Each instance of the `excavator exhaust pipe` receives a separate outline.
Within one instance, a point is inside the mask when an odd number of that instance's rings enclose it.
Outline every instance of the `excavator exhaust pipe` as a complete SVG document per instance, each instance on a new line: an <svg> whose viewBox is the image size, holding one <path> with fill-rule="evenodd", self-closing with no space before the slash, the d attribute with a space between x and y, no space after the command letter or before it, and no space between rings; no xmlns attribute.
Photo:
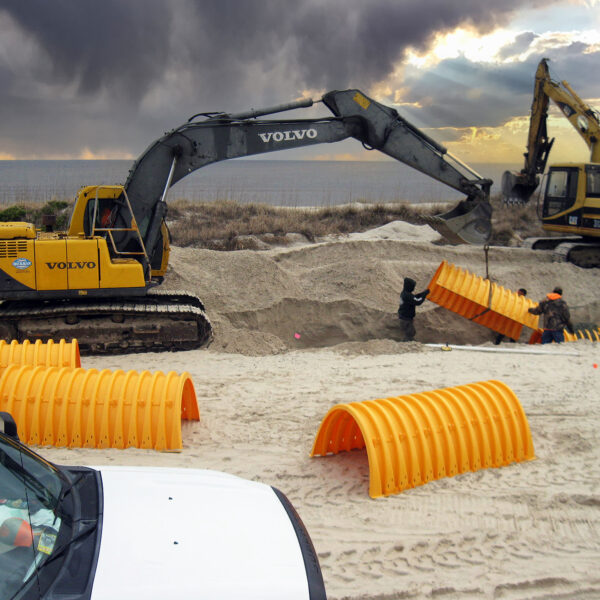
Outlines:
<svg viewBox="0 0 600 600"><path fill-rule="evenodd" d="M539 184L539 178L536 176L533 180L524 173L517 173L509 171L505 171L502 176L501 186L503 199L506 204L523 204L528 203Z"/></svg>
<svg viewBox="0 0 600 600"><path fill-rule="evenodd" d="M490 203L485 201L475 201L467 199L461 202L451 210L445 213L433 216L424 217L425 222L452 244L461 244L465 243L479 245L484 245L489 241L492 231L491 219L492 211Z"/></svg>

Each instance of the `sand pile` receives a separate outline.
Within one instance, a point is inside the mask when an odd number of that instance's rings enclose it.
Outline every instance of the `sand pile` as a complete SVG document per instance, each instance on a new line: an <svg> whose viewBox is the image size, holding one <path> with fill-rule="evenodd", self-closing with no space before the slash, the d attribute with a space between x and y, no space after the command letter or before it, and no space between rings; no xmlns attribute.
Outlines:
<svg viewBox="0 0 600 600"><path fill-rule="evenodd" d="M600 528L600 405L597 392L600 382L600 343L584 342L538 347L535 355L526 344L503 344L497 352L441 350L422 343L480 344L491 351L493 333L427 301L417 313L417 342L398 343L395 316L404 275L413 277L423 289L443 259L485 276L484 252L480 248L438 246L429 229L393 224L367 234L286 249L226 253L174 248L167 286L193 291L203 299L215 328L215 340L209 348L187 352L85 358L85 367L189 371L197 390L201 421L183 423L184 451L178 454L147 451L44 448L41 454L60 464L139 464L216 469L273 485L287 494L304 521L318 552L329 600L410 598L465 599L600 598ZM321 420L334 404L414 393L491 379L503 381L516 393L527 415L537 459L497 469L485 469L440 480L375 501L368 496L369 466L364 450L311 459L309 453ZM557 285L562 285L576 321L599 320L598 294L600 273L551 262L550 256L521 249L491 248L489 270L493 280L513 290L524 285L535 300Z"/></svg>
<svg viewBox="0 0 600 600"><path fill-rule="evenodd" d="M486 277L485 253L481 247L433 245L440 236L430 228L395 222L369 232L309 245L265 251L242 251L230 253L174 248L165 287L190 290L202 298L215 329L213 349L246 354L262 355L293 349L329 347L346 342L365 342L371 340L399 340L396 314L403 278L407 276L416 279L418 291L426 287L443 259L480 276ZM561 285L573 312L573 321L581 323L600 322L600 303L597 293L600 282L599 270L582 270L568 264L552 263L550 254L523 249L494 247L490 249L488 271L492 280L509 289L527 288L530 298L540 299L556 285ZM494 334L484 327L472 323L430 302L426 302L416 317L417 341L462 344L480 344L493 340Z"/></svg>

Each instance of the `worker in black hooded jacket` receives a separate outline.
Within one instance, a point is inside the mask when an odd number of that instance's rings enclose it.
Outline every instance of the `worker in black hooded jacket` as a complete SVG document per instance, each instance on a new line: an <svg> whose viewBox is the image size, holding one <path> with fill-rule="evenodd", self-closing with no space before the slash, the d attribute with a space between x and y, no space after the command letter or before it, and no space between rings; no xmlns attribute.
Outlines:
<svg viewBox="0 0 600 600"><path fill-rule="evenodd" d="M410 341L414 340L416 331L413 322L416 312L415 308L423 303L431 290L427 289L417 294L413 294L417 282L411 278L405 277L403 289L400 295L400 305L398 311L398 315L402 332L404 337L404 341Z"/></svg>

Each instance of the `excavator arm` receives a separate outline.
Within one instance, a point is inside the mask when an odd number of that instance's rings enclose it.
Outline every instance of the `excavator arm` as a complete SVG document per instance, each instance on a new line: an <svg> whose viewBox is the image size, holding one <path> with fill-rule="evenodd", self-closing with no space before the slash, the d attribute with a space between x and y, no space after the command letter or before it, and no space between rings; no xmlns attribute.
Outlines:
<svg viewBox="0 0 600 600"><path fill-rule="evenodd" d="M327 92L321 100L334 115L329 117L298 120L261 120L262 116L310 106L315 102L309 99L265 109L236 114L216 113L202 113L153 142L134 164L124 185L151 264L159 263L161 250L161 227L167 212L166 198L170 187L195 170L218 161L317 144L337 142L349 138L357 139L368 148L380 151L467 195L454 211L432 218L430 225L455 243L486 243L491 233L491 210L489 202L490 180L483 178L453 157L443 147L400 116L396 110L378 103L357 90ZM125 236L121 245L136 244L135 238ZM127 222L127 215L123 213L122 218Z"/></svg>
<svg viewBox="0 0 600 600"><path fill-rule="evenodd" d="M323 102L339 117L357 119L361 125L360 133L353 135L366 146L379 151L467 195L465 199L449 212L429 218L427 223L452 243L486 244L491 235L491 207L489 198L492 181L482 177L447 151L444 147L399 115L395 109L379 104L355 90L331 92L323 96Z"/></svg>
<svg viewBox="0 0 600 600"><path fill-rule="evenodd" d="M592 162L600 162L600 115L580 98L566 81L558 82L551 79L546 58L542 59L536 71L527 147L523 169L518 173L504 172L502 182L502 191L505 201L509 203L527 203L539 185L540 177L544 172L549 154L555 139L547 137L547 122L549 101L552 100L578 132L589 148Z"/></svg>

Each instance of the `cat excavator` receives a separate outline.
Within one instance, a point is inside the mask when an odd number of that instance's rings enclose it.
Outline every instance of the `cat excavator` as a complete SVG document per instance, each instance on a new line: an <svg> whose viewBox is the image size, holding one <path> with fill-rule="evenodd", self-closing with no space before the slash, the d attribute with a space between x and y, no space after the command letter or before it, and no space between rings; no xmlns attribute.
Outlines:
<svg viewBox="0 0 600 600"><path fill-rule="evenodd" d="M542 59L536 71L527 147L523 169L518 173L504 172L502 182L502 193L506 203L523 204L529 201L540 184L554 139L548 137L547 124L549 101L553 101L581 136L590 150L590 163L562 163L549 166L540 214L543 229L560 235L549 237L530 238L525 241L527 246L535 249L552 250L556 260L562 262L567 261L584 268L600 267L600 115L581 99L566 81L558 82L551 79L546 58Z"/></svg>
<svg viewBox="0 0 600 600"><path fill-rule="evenodd" d="M175 183L197 169L219 161L352 138L414 168L467 195L452 211L429 218L429 224L453 243L486 244L491 234L490 180L482 177L450 154L445 148L399 115L396 110L379 103L357 90L329 91L320 100L334 116L306 119L263 120L263 116L311 106L316 102L308 98L275 107L238 113L199 113L152 143L132 165L125 184L84 186L78 193L67 232L41 231L28 222L0 223L0 337L8 340L77 338L82 353L153 351L189 349L207 345L213 334L202 300L189 292L175 292L159 289L167 271L170 248L166 219L168 191Z"/></svg>

